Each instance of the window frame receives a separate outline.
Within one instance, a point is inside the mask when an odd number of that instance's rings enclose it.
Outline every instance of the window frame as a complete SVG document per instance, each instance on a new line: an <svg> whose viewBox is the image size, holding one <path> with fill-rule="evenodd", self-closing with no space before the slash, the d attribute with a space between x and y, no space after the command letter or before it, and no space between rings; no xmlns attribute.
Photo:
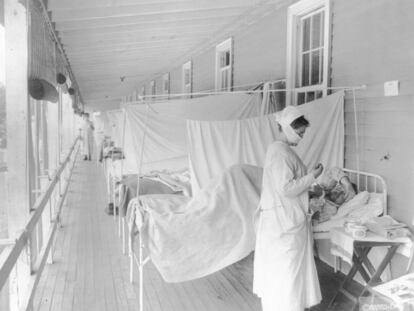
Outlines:
<svg viewBox="0 0 414 311"><path fill-rule="evenodd" d="M186 94L191 93L192 93L192 61L190 60L182 65L182 92ZM189 73L189 80L187 84L186 82L186 71L190 72ZM186 96L190 98L191 98L191 95Z"/></svg>
<svg viewBox="0 0 414 311"><path fill-rule="evenodd" d="M151 96L155 96L156 94L156 85L155 80L151 80L150 84ZM153 100L156 97L152 97Z"/></svg>
<svg viewBox="0 0 414 311"><path fill-rule="evenodd" d="M140 94L138 94L144 99L146 94L146 90L145 85L142 85L141 87ZM138 97L137 99L139 99L139 95Z"/></svg>
<svg viewBox="0 0 414 311"><path fill-rule="evenodd" d="M170 73L165 73L162 78L162 93L166 95L169 95L170 93ZM167 89L166 87L167 85Z"/></svg>
<svg viewBox="0 0 414 311"><path fill-rule="evenodd" d="M297 94L301 92L322 91L322 97L326 96L330 78L329 73L330 55L331 39L330 41L331 29L331 0L302 0L288 7L287 36L287 53L286 62L287 66L286 71L286 87L288 90L295 89L294 91L287 91L286 100L287 105L297 105ZM301 29L299 29L298 22L303 18L312 14L318 10L324 11L324 38L322 76L322 83L318 84L301 87L296 86L298 66L301 66L298 56L299 47L298 38L301 34Z"/></svg>
<svg viewBox="0 0 414 311"><path fill-rule="evenodd" d="M216 55L215 78L215 91L231 91L233 86L233 38L228 38L216 46L216 51L215 55ZM222 73L224 70L229 71L229 79L227 87L225 89L221 87L222 83ZM225 52L229 51L229 64L225 67L221 67L221 61L220 63L222 53L227 53Z"/></svg>

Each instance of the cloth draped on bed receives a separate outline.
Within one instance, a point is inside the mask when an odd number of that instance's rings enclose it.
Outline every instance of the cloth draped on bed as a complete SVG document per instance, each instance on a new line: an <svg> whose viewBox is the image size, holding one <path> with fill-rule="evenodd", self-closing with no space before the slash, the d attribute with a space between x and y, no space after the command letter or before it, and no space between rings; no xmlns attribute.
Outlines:
<svg viewBox="0 0 414 311"><path fill-rule="evenodd" d="M189 181L188 170L181 172L153 172L150 174L142 176L140 180L139 195L154 194L179 194L189 196L191 193L191 185ZM117 195L120 196L119 205L122 216L126 215L128 205L131 200L137 196L138 174L129 174L124 176L123 176L119 183L117 191Z"/></svg>
<svg viewBox="0 0 414 311"><path fill-rule="evenodd" d="M139 197L140 207L132 211L135 215L139 228L151 259L166 282L180 282L202 277L215 272L245 257L254 249L255 243L254 223L255 213L259 201L263 168L247 165L238 165L230 168L215 178L201 191L193 198L177 195L152 195Z"/></svg>
<svg viewBox="0 0 414 311"><path fill-rule="evenodd" d="M134 149L136 167L140 166L139 162L144 134L146 131L141 174L153 170L169 169L173 170L188 167L188 157L186 137L186 119L207 120L226 120L239 119L259 116L261 112L261 99L259 94L224 94L190 99L168 100L170 101L146 104L132 105L126 106L128 131L133 132L131 144Z"/></svg>
<svg viewBox="0 0 414 311"><path fill-rule="evenodd" d="M277 125L274 118L274 114L242 120L220 121L211 122L196 120L187 120L188 149L193 193L204 187L214 176L233 164L241 163L255 165L263 167L267 147L278 137L279 133ZM344 92L342 91L298 107L304 114L311 124L304 137L295 149L305 164L309 168L319 162L323 163L325 167L343 166L344 134Z"/></svg>

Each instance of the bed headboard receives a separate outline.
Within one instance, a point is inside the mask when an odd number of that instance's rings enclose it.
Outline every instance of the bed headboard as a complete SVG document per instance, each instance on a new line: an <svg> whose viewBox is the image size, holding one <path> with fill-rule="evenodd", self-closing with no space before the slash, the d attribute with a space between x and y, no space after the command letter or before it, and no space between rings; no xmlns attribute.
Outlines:
<svg viewBox="0 0 414 311"><path fill-rule="evenodd" d="M380 176L375 174L359 171L344 168L343 171L347 173L352 183L356 184L358 192L362 191L366 191L371 192L382 194L383 198L384 208L384 215L388 214L387 213L387 186L384 179Z"/></svg>

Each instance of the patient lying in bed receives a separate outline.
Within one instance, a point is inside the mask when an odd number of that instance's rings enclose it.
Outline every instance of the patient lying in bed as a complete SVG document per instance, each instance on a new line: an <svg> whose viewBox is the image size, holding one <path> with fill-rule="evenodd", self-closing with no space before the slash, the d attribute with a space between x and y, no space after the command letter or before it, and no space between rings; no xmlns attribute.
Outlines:
<svg viewBox="0 0 414 311"><path fill-rule="evenodd" d="M312 218L314 223L320 223L331 219L331 217L337 213L338 207L354 198L357 192L354 184L352 184L347 174L343 172L343 170L337 167L333 167L325 173L320 183L313 186L310 191L310 208L313 214Z"/></svg>

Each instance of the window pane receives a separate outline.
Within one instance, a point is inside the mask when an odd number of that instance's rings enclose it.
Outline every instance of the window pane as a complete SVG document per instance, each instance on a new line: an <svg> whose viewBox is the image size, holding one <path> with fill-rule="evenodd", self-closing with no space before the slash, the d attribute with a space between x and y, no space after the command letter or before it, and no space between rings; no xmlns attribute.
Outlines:
<svg viewBox="0 0 414 311"><path fill-rule="evenodd" d="M313 92L308 92L307 95L306 102L309 102L314 100L315 98L315 93Z"/></svg>
<svg viewBox="0 0 414 311"><path fill-rule="evenodd" d="M321 43L320 44L321 28L321 16L322 12L312 16L313 21L312 26L312 48L314 49L320 47Z"/></svg>
<svg viewBox="0 0 414 311"><path fill-rule="evenodd" d="M312 52L312 60L311 79L311 85L319 84L320 83L319 78L320 80L320 66L319 62L320 58L320 51L318 50Z"/></svg>
<svg viewBox="0 0 414 311"><path fill-rule="evenodd" d="M320 31L320 35L321 41L320 46L323 46L324 44L324 11L322 11L321 14Z"/></svg>
<svg viewBox="0 0 414 311"><path fill-rule="evenodd" d="M305 19L302 22L302 51L308 51L310 48L310 23L311 19L310 17Z"/></svg>
<svg viewBox="0 0 414 311"><path fill-rule="evenodd" d="M297 105L300 105L305 103L305 93L298 93L297 96Z"/></svg>
<svg viewBox="0 0 414 311"><path fill-rule="evenodd" d="M228 71L229 70L223 70L221 76L221 87L223 90L227 90L228 82L228 77L227 79L228 73L227 75Z"/></svg>
<svg viewBox="0 0 414 311"><path fill-rule="evenodd" d="M324 57L323 50L320 50L320 77L319 81L320 79L320 83L321 85L324 81L323 80L323 71Z"/></svg>
<svg viewBox="0 0 414 311"><path fill-rule="evenodd" d="M184 82L185 84L189 84L190 82L190 71L186 69L185 71L185 75Z"/></svg>
<svg viewBox="0 0 414 311"><path fill-rule="evenodd" d="M316 94L315 99L321 98L323 94L323 92L321 91L316 91Z"/></svg>
<svg viewBox="0 0 414 311"><path fill-rule="evenodd" d="M301 86L308 86L309 84L309 68L310 64L309 59L309 53L307 53L302 55L302 81Z"/></svg>
<svg viewBox="0 0 414 311"><path fill-rule="evenodd" d="M220 55L220 68L226 67L225 66L225 54L221 52Z"/></svg>
<svg viewBox="0 0 414 311"><path fill-rule="evenodd" d="M222 68L226 67L230 65L230 51L225 51L220 53L220 68Z"/></svg>

